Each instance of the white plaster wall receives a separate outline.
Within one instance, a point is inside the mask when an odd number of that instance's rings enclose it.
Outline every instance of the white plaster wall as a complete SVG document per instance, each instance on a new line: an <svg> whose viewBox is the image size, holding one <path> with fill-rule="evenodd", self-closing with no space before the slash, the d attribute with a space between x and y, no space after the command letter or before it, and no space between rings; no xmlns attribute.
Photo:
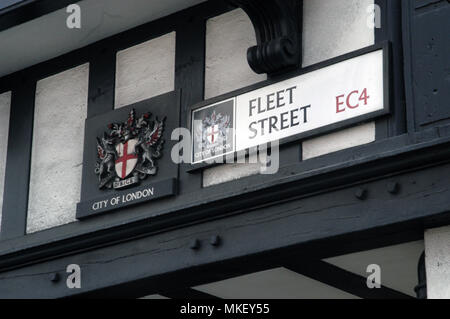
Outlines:
<svg viewBox="0 0 450 319"><path fill-rule="evenodd" d="M305 0L304 5L303 28L303 67L307 66L371 45L375 44L375 34L374 29L369 28L367 23L369 16L366 10L369 6L374 4L374 0ZM375 123L371 123L306 141L303 144L303 159L308 159L352 147L369 143L375 141Z"/></svg>
<svg viewBox="0 0 450 319"><path fill-rule="evenodd" d="M4 181L6 164L7 148L9 128L10 111L11 97L11 92L7 92L0 95L0 232L1 230L2 209L3 203Z"/></svg>
<svg viewBox="0 0 450 319"><path fill-rule="evenodd" d="M256 38L253 26L249 18L242 9L237 9L232 11L208 20L207 23L206 46L205 92L205 99L213 97L265 80L268 76L255 74L249 66L247 60L247 49L252 46L256 45ZM260 164L228 164L205 170L203 176L203 186L207 187L253 175L260 173Z"/></svg>
<svg viewBox="0 0 450 319"><path fill-rule="evenodd" d="M303 66L307 66L374 44L375 38L374 30L368 27L367 23L369 16L366 10L369 6L374 4L374 0L304 0L303 29Z"/></svg>
<svg viewBox="0 0 450 319"><path fill-rule="evenodd" d="M118 108L156 96L174 90L175 72L175 53L176 33L173 32L126 49L117 53L116 70L116 80L115 107Z"/></svg>
<svg viewBox="0 0 450 319"><path fill-rule="evenodd" d="M306 160L330 153L339 151L348 148L372 142L375 140L375 122L365 124L339 131L335 133L307 140L303 142L303 160Z"/></svg>
<svg viewBox="0 0 450 319"><path fill-rule="evenodd" d="M239 164L226 164L209 169L204 170L203 175L203 187L208 187L231 181L250 176L260 173L261 165L259 164Z"/></svg>
<svg viewBox="0 0 450 319"><path fill-rule="evenodd" d="M425 231L425 245L427 285L427 289L428 299L450 299L450 226L433 229Z"/></svg>
<svg viewBox="0 0 450 319"><path fill-rule="evenodd" d="M205 99L220 95L255 83L267 79L266 75L259 75L253 72L249 66L247 60L247 49L252 46L256 45L256 38L253 26L249 18L242 9L237 9L214 18L207 20L206 49L205 90Z"/></svg>
<svg viewBox="0 0 450 319"><path fill-rule="evenodd" d="M291 300L312 299L360 299L356 296L292 271L285 268L276 268L246 275L207 284L192 288L223 299L287 299Z"/></svg>
<svg viewBox="0 0 450 319"><path fill-rule="evenodd" d="M85 121L87 114L87 105L89 65L85 64L41 80L37 82L31 168L27 230L30 233L75 221L76 205L80 199L81 179Z"/></svg>
<svg viewBox="0 0 450 319"><path fill-rule="evenodd" d="M420 241L409 242L396 245L361 251L345 255L325 259L324 261L345 270L365 278L370 274L367 271L367 266L374 264L379 265L381 269L381 284L384 286L414 297L416 296L414 289L418 283L417 265L420 257L424 249L424 243L421 239Z"/></svg>

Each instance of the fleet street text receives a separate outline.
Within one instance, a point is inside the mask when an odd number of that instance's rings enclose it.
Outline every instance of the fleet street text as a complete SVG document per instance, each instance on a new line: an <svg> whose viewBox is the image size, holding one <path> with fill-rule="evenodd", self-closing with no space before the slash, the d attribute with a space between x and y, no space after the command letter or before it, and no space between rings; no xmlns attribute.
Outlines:
<svg viewBox="0 0 450 319"><path fill-rule="evenodd" d="M249 101L249 114L250 118L254 117L261 114L275 110L289 107L290 109L284 111L261 119L256 120L250 123L248 128L250 132L249 138L254 139L259 136L263 136L287 129L293 127L308 123L308 112L312 105L300 106L302 107L295 106L294 95L297 86L289 88L268 94L263 97L256 98Z"/></svg>
<svg viewBox="0 0 450 319"><path fill-rule="evenodd" d="M297 86L295 86L290 88L269 94L267 94L265 98L259 97L256 99L250 100L249 115L251 118L255 113L256 110L258 115L259 114L269 111L274 110L278 108L283 107L287 104L293 104L293 91L297 89Z"/></svg>

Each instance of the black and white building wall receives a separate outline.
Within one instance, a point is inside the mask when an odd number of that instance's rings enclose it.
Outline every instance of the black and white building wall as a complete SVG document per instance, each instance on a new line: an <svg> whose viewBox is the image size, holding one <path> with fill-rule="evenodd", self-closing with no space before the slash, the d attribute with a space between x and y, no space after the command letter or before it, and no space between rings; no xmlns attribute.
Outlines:
<svg viewBox="0 0 450 319"><path fill-rule="evenodd" d="M0 0L0 298L122 297L157 298L450 298L450 38L450 3L445 0L262 0L126 0L53 0ZM262 88L280 85L286 80L307 75L382 50L384 108L380 111L281 140L278 171L274 174L260 174L265 163L208 164L174 163L170 156L177 141L171 139L172 130L179 127L191 128L193 111ZM166 117L161 155L154 161L159 170L129 188L99 189L99 177L94 174L98 141L111 123L130 123L129 113L134 108L138 117L149 111L152 117ZM346 78L328 71L322 80L337 86L362 74L345 70ZM67 265L79 265L81 287L67 287ZM155 191L154 197L126 205L126 197L146 187ZM68 28L67 21L73 12L66 8L74 3L80 10L81 28ZM94 204L118 196L125 199L114 209L93 209ZM330 87L312 86L309 95L324 96ZM368 276L379 273L380 286L368 288ZM260 51L259 60L246 52L255 45ZM281 43L291 41L289 47L264 47L269 43Z"/></svg>

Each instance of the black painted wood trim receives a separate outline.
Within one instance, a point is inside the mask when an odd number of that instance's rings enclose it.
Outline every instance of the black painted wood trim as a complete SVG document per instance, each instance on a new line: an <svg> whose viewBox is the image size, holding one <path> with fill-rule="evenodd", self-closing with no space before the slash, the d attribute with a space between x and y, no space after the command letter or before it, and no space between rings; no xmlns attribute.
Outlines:
<svg viewBox="0 0 450 319"><path fill-rule="evenodd" d="M412 19L414 2L407 0L402 0L402 23L403 35L404 61L404 67L405 89L405 95L407 114L407 131L411 133L415 132L416 128L415 121L415 103L413 83L413 68L412 63L413 63L412 40Z"/></svg>
<svg viewBox="0 0 450 319"><path fill-rule="evenodd" d="M1 240L7 240L13 238L24 236L26 231L26 225L28 206L28 195L31 157L34 117L34 109L36 82L25 78L21 82L17 83L12 91L9 134L8 143L4 193L4 199L2 217Z"/></svg>
<svg viewBox="0 0 450 319"><path fill-rule="evenodd" d="M186 115L191 105L201 102L203 100L205 79L204 78L205 71L206 31L206 22L203 17L193 17L193 20L179 26L176 30L176 56L175 79L175 88L182 90L182 115Z"/></svg>
<svg viewBox="0 0 450 319"><path fill-rule="evenodd" d="M369 190L369 196L363 202L354 196L355 185L329 193L317 194L310 198L298 198L290 202L274 202L268 207L256 207L242 214L168 230L164 232L158 231L139 238L136 233L132 241L123 240L113 246L111 242L105 247L96 247L94 242L86 238L89 248L69 254L66 250L58 254L58 258L51 257L36 264L23 265L21 269L6 271L1 274L0 296L10 293L10 297L60 297L81 294L100 297L127 296L134 293L151 294L183 287L191 287L239 275L287 264L287 260L301 259L321 259L423 238L423 228L429 226L430 218L435 219L448 208L449 181L442 172L450 167L446 165L367 182L363 185ZM64 282L54 285L48 278L49 274L56 272L63 273L67 264L79 263L84 274L83 290L68 290ZM397 196L387 193L386 184L394 179L402 185L402 191ZM209 240L215 233L223 238L219 247L209 246ZM195 237L203 243L201 250L193 251L190 244ZM129 272L116 271L119 269L133 269ZM432 183L436 188L430 189Z"/></svg>
<svg viewBox="0 0 450 319"><path fill-rule="evenodd" d="M105 48L89 60L89 83L87 117L90 118L110 111L114 109L115 91L116 58L116 51L109 48Z"/></svg>
<svg viewBox="0 0 450 319"><path fill-rule="evenodd" d="M206 221L249 212L253 210L286 202L300 197L304 199L313 194L330 192L334 188L391 175L406 171L412 171L447 161L450 155L450 137L445 138L445 142L430 135L428 137L422 136L423 131L414 138L417 145L404 146L411 137L401 136L391 141L387 140L361 147L352 157L357 153L374 154L367 157L349 159L344 151L312 161L300 163L283 171L285 177L283 181L273 181L260 186L257 182L258 177L248 179L249 185L245 193L238 189L226 194L219 193L210 198L201 198L175 210L168 216L163 216L165 212L160 212L160 217L156 217L152 214L127 223L108 224L101 227L85 225L71 224L59 227L0 244L0 267L1 271L41 261L54 256L79 251L108 246L143 236L147 236L171 229L181 229L187 225L200 224ZM405 227L413 217L404 211L405 205L402 201L397 209L403 212L400 216L387 211L383 224L396 223ZM414 213L424 217L437 214L429 209L423 212L416 209ZM433 228L445 224L440 220L436 220ZM364 211L366 206L361 206L355 210ZM329 162L336 163L331 166L327 166ZM317 221L317 227L321 222ZM373 227L378 226L374 222Z"/></svg>
<svg viewBox="0 0 450 319"><path fill-rule="evenodd" d="M376 139L382 139L406 133L406 128L407 124L406 117L406 108L404 86L403 59L402 28L402 22L401 1L379 0L375 0L375 4L381 8L381 28L375 28L375 43L388 41L391 45L390 56L391 65L390 66L390 76L391 90L390 94L391 116L385 119L380 119L376 121Z"/></svg>
<svg viewBox="0 0 450 319"><path fill-rule="evenodd" d="M203 17L193 17L193 19L187 23L180 25L176 30L176 56L175 79L175 89L181 90L181 112L180 117L181 123L181 127L185 127L185 120L189 115L189 111L191 106L202 101L204 97L205 79L206 32L206 19ZM201 188L201 176L193 176L187 173L185 167L181 165L180 174L180 188L184 191L199 191Z"/></svg>
<svg viewBox="0 0 450 319"><path fill-rule="evenodd" d="M283 265L288 269L298 273L348 293L364 299L414 299L413 297L384 286L378 289L368 289L366 281L368 279L361 276L335 266L324 261L308 261L304 262L302 261L292 261Z"/></svg>
<svg viewBox="0 0 450 319"><path fill-rule="evenodd" d="M427 299L427 284L426 271L425 250L421 255L419 259L417 267L418 283L414 289L416 293L417 299Z"/></svg>

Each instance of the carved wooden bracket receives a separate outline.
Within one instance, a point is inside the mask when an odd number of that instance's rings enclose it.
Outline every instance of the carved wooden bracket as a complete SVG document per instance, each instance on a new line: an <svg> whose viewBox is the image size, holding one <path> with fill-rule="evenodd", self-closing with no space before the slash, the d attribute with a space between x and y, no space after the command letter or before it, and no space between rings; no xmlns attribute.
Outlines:
<svg viewBox="0 0 450 319"><path fill-rule="evenodd" d="M248 61L250 66L255 72L260 74L265 73L272 75L278 74L290 70L299 66L301 62L302 50L301 40L302 12L303 0L224 0L233 5L242 8L250 18L255 29L257 41L257 46L249 48L247 54Z"/></svg>

